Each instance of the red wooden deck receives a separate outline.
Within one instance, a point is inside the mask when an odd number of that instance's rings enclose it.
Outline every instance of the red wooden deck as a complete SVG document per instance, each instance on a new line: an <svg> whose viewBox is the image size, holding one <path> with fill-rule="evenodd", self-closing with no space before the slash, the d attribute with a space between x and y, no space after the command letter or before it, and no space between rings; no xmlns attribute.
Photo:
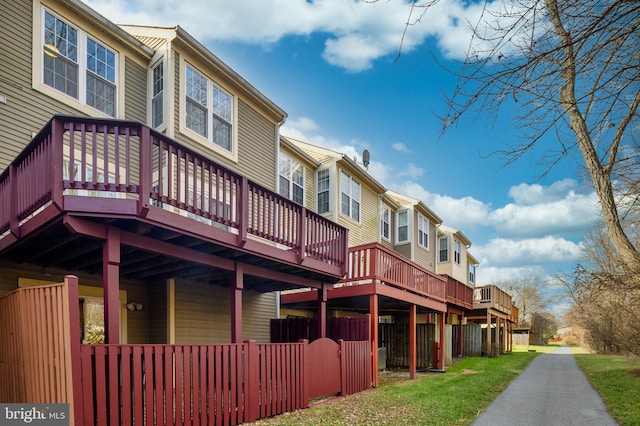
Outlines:
<svg viewBox="0 0 640 426"><path fill-rule="evenodd" d="M129 247L146 250L150 248L170 257L175 252L183 252L182 260L200 258L202 264L202 252L217 255L214 263L225 266L225 258L241 259L247 266L258 265L263 269L245 271L258 277L269 271L285 271L300 278L300 286L310 285L305 279L328 283L337 281L345 272L348 230L199 154L138 122L80 117L55 116L0 176L0 253L8 259L22 261L21 255L32 250L27 245L29 237L44 229L51 234L40 234L63 244L69 232L103 240L107 225L119 228L121 241ZM99 261L103 255L101 249L86 240L81 257L65 258L65 263L41 251L32 263L45 263L62 268L86 262L92 251ZM153 262L147 259L145 273L132 274L126 278L149 280L149 274L169 268L166 257ZM100 264L89 273L102 273ZM278 277L270 276L265 282L278 281ZM20 253L16 253L16 241L21 243ZM31 248L38 247L38 241L31 241ZM282 289L277 286L262 291Z"/></svg>

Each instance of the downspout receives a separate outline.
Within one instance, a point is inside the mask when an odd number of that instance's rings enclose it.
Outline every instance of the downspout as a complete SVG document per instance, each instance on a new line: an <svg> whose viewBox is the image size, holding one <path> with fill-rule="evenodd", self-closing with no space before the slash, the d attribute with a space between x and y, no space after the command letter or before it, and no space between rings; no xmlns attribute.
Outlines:
<svg viewBox="0 0 640 426"><path fill-rule="evenodd" d="M275 129L275 136L276 158L276 175L275 177L276 181L275 183L276 193L280 194L280 184L279 173L278 166L279 168L280 146L280 128L285 122L287 117L285 116L277 125ZM275 309L276 319L280 319L281 301L281 291L277 290L276 293L276 305Z"/></svg>

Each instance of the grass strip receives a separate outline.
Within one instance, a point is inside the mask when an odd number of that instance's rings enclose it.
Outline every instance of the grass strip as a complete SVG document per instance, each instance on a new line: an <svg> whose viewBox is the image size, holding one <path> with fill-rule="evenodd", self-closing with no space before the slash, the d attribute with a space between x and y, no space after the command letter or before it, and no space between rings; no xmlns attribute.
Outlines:
<svg viewBox="0 0 640 426"><path fill-rule="evenodd" d="M307 409L281 415L256 422L257 425L444 425L469 425L485 407L489 405L497 396L539 353L535 352L523 352L492 358L473 357L462 359L444 373L419 373L416 380L396 379L382 381L379 387Z"/></svg>

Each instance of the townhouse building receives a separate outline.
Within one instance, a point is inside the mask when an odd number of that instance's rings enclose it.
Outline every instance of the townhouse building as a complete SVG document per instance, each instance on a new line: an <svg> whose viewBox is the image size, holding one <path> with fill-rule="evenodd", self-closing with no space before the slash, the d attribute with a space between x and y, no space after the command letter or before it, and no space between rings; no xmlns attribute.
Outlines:
<svg viewBox="0 0 640 426"><path fill-rule="evenodd" d="M269 374L271 357L294 356L266 345L270 342L270 320L278 317L278 291L308 287L324 292L346 274L347 228L277 193L285 190L279 171L281 125L287 113L180 27L168 28L116 25L78 0L21 0L1 3L0 76L0 297L1 331L12 351L0 351L3 378L10 378L0 387L1 401L69 402L81 425L100 420L116 423L171 422L179 416L200 416L204 422L220 419L234 424L305 406L312 395L304 383L306 357L298 356L279 380ZM60 343L52 346L69 350L43 356L42 365L53 368L50 359L70 359L50 373L69 378L67 394L56 388L54 396L33 396L30 390L46 387L38 380L24 382L25 366L12 357L19 353L49 353L15 337L25 332L26 319L15 321L15 312L40 312L46 328L61 325ZM47 294L62 281L74 297L69 303L56 297L35 310L34 299L18 302L20 294ZM268 384L279 392L248 393ZM352 369L368 368L366 352ZM363 373L362 389L372 382ZM294 344L286 351L304 351ZM253 366L243 372L239 365Z"/></svg>

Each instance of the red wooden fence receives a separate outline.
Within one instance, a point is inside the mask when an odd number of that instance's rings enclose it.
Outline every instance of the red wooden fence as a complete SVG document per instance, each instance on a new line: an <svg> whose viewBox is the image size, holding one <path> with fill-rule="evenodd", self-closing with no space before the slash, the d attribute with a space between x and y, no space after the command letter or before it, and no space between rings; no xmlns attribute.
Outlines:
<svg viewBox="0 0 640 426"><path fill-rule="evenodd" d="M370 342L335 342L329 339L320 339L312 343L258 344L250 340L240 344L211 345L82 345L80 365L82 401L76 408L77 424L110 425L176 424L181 425L234 425L307 407L310 398L330 394L347 395L371 388L372 374Z"/></svg>
<svg viewBox="0 0 640 426"><path fill-rule="evenodd" d="M303 339L314 341L318 338L318 322L316 318L293 317L292 318L276 319L272 319L270 324L271 334L271 341L277 343L296 342ZM368 313L365 317L357 318L343 317L327 319L326 330L327 337L336 341L340 340L351 341L369 341L371 328L370 316Z"/></svg>

